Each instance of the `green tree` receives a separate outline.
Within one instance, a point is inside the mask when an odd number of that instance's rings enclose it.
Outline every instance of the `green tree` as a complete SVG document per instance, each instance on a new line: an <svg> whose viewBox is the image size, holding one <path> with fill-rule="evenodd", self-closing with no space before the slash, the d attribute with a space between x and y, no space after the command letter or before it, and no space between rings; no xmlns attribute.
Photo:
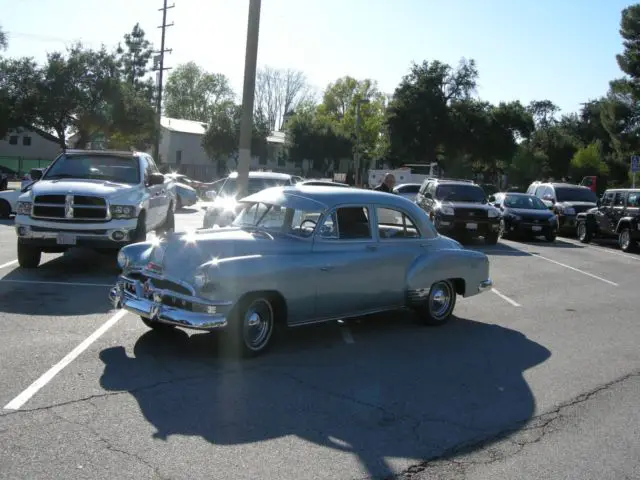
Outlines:
<svg viewBox="0 0 640 480"><path fill-rule="evenodd" d="M220 171L222 165L219 161L234 158L237 167L240 133L241 113L242 107L231 102L225 102L214 106L207 129L202 142L203 147L211 159L218 161L218 170ZM268 119L258 111L254 116L251 151L252 155L263 157L267 154L267 138L270 133Z"/></svg>
<svg viewBox="0 0 640 480"><path fill-rule="evenodd" d="M175 68L168 77L164 94L164 106L165 114L169 117L203 122L208 123L218 112L217 107L233 101L235 97L226 75L206 72L194 62L189 62Z"/></svg>
<svg viewBox="0 0 640 480"><path fill-rule="evenodd" d="M573 178L577 180L589 175L606 176L609 171L607 164L604 161L601 154L601 142L596 141L580 149L575 153L570 163L570 173Z"/></svg>
<svg viewBox="0 0 640 480"><path fill-rule="evenodd" d="M0 59L0 138L3 138L10 129L38 123L38 111L40 107L39 96L39 88L42 78L42 72L33 60L29 58L11 59Z"/></svg>
<svg viewBox="0 0 640 480"><path fill-rule="evenodd" d="M124 46L118 45L116 52L120 70L125 81L132 85L140 84L149 71L149 64L153 51L153 46L146 38L144 31L137 22L131 32L124 35Z"/></svg>
<svg viewBox="0 0 640 480"><path fill-rule="evenodd" d="M438 162L445 171L451 166L459 146L454 134L456 130L452 125L449 108L452 102L469 99L476 89L478 73L474 60L462 60L456 68L438 61L425 61L420 64L413 64L409 73L404 77L395 91L387 111L386 121L389 134L390 150L393 157L402 161L410 160L419 163ZM451 150L450 155L445 157L447 146Z"/></svg>

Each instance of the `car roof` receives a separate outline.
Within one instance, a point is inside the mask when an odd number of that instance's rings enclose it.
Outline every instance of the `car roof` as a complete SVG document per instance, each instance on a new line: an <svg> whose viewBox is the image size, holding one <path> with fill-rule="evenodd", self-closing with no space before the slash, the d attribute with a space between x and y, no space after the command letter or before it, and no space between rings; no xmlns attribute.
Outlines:
<svg viewBox="0 0 640 480"><path fill-rule="evenodd" d="M84 155L94 155L113 156L132 157L136 156L140 154L140 152L129 151L109 150L91 150L73 149L69 149L61 153L67 156Z"/></svg>
<svg viewBox="0 0 640 480"><path fill-rule="evenodd" d="M242 199L243 202L264 202L304 210L308 208L326 210L339 205L350 204L358 205L373 204L384 204L390 207L402 208L415 214L422 210L417 205L402 196L379 191L349 187L329 186L313 186L297 184L293 186L273 187L265 189Z"/></svg>
<svg viewBox="0 0 640 480"><path fill-rule="evenodd" d="M273 179L288 180L292 178L293 175L276 172L251 171L250 171L249 174L249 178L256 178ZM227 178L237 178L239 172L231 172Z"/></svg>
<svg viewBox="0 0 640 480"><path fill-rule="evenodd" d="M402 183L395 186L394 189L395 189L408 186L412 186L421 187L422 184L421 183L417 183L409 182L407 183Z"/></svg>

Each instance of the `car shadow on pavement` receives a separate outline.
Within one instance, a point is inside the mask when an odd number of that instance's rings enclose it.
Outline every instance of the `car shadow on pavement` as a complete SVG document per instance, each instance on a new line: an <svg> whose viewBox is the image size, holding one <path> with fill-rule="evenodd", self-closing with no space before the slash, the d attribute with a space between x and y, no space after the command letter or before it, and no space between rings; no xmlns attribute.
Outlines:
<svg viewBox="0 0 640 480"><path fill-rule="evenodd" d="M10 226L14 226L14 218L8 218L10 219L3 218L5 219L0 219L0 225Z"/></svg>
<svg viewBox="0 0 640 480"><path fill-rule="evenodd" d="M107 348L99 353L105 367L100 382L105 391L127 391L136 399L145 419L157 430L152 437L165 440L171 435L200 437L214 445L240 446L293 436L344 455L356 456L366 475L382 479L398 474L386 459L393 458L409 459L405 465L415 464L444 455L459 446L475 444L505 431L514 431L524 426L535 412L535 399L522 373L548 359L551 352L514 329L458 318L442 328L425 328L398 314L394 319L377 317L348 323L353 333L353 343L341 342L336 324L319 328L299 329L276 344L269 353L251 360L228 362L217 356L215 335L190 335L178 330L165 335L150 331L139 337L130 358L122 347ZM333 465L323 465L320 459L311 459L301 445L299 452L292 448L287 455L291 462L305 462L325 470ZM251 465L269 476L281 476L276 463L267 466ZM221 449L213 455L229 455L229 462L240 454L237 450ZM131 423L119 427L123 436L131 435ZM357 472L341 472L343 476L353 477ZM345 458L335 457L336 465ZM182 462L198 461L184 457ZM166 467L172 466L168 457Z"/></svg>
<svg viewBox="0 0 640 480"><path fill-rule="evenodd" d="M44 255L42 264L36 269L28 270L17 267L0 277L0 311L13 314L55 316L71 316L107 313L113 308L108 299L108 293L119 272L116 260L116 254L99 254L88 250L76 249L50 260Z"/></svg>

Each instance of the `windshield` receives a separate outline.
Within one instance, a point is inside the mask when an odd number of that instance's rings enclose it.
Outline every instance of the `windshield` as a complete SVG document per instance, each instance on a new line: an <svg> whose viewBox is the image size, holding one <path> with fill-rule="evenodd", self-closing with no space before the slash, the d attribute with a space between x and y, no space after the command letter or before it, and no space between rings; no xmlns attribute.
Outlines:
<svg viewBox="0 0 640 480"><path fill-rule="evenodd" d="M597 203L597 197L595 193L590 190L586 188L578 188L556 187L556 196L558 202L574 201L579 202L588 202Z"/></svg>
<svg viewBox="0 0 640 480"><path fill-rule="evenodd" d="M507 195L504 201L504 206L509 208L520 209L547 210L547 206L537 197L533 196L513 195Z"/></svg>
<svg viewBox="0 0 640 480"><path fill-rule="evenodd" d="M395 188L397 193L418 193L419 189L420 189L420 185L401 185Z"/></svg>
<svg viewBox="0 0 640 480"><path fill-rule="evenodd" d="M455 202L461 202L482 203L486 202L486 196L484 191L478 185L442 184L437 187L436 194L436 198L439 200L443 200Z"/></svg>
<svg viewBox="0 0 640 480"><path fill-rule="evenodd" d="M288 234L300 237L308 237L312 235L315 229L316 223L320 216L320 212L305 211L301 210L263 203L256 202L246 205L232 223L233 226L245 228L258 228L267 230L273 233L279 233Z"/></svg>
<svg viewBox="0 0 640 480"><path fill-rule="evenodd" d="M118 183L135 184L140 183L139 160L135 157L126 157L106 155L62 155L49 167L42 179L50 180L71 178L82 179L91 179L104 180Z"/></svg>
<svg viewBox="0 0 640 480"><path fill-rule="evenodd" d="M248 183L248 195L256 193L267 188L286 185L287 181L284 179L258 178L249 178ZM228 178L224 184L219 194L224 197L232 197L237 195L237 178Z"/></svg>

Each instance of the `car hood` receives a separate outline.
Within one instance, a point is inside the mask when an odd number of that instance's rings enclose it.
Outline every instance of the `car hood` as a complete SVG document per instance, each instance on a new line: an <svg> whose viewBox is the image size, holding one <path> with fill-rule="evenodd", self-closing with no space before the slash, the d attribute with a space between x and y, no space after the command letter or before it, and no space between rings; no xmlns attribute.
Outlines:
<svg viewBox="0 0 640 480"><path fill-rule="evenodd" d="M162 270L168 276L189 281L199 266L213 260L234 257L241 257L249 255L263 255L302 252L310 251L310 243L303 240L280 235L272 237L260 232L253 232L235 227L227 227L218 229L199 230L194 233L178 234L172 236L156 248L161 250L162 264Z"/></svg>
<svg viewBox="0 0 640 480"><path fill-rule="evenodd" d="M506 208L503 213L524 216L531 218L536 218L543 219L552 217L556 217L550 210L531 209Z"/></svg>
<svg viewBox="0 0 640 480"><path fill-rule="evenodd" d="M133 185L116 183L101 180L85 179L62 179L60 180L42 180L33 184L31 188L33 195L49 195L54 194L65 195L69 194L86 195L93 195L107 197L112 196L120 192L131 188Z"/></svg>

